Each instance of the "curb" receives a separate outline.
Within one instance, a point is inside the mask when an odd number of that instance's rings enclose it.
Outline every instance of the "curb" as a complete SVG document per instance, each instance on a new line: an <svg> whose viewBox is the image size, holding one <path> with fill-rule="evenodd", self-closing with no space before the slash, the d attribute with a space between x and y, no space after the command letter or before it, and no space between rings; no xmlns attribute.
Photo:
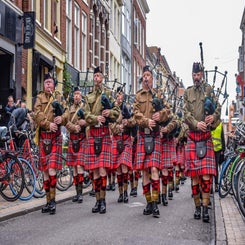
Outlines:
<svg viewBox="0 0 245 245"><path fill-rule="evenodd" d="M225 228L225 224L222 207L221 204L220 199L218 195L219 194L214 194L215 208L214 212L215 220L215 244L218 245L227 245L228 243L227 236Z"/></svg>
<svg viewBox="0 0 245 245"><path fill-rule="evenodd" d="M0 215L0 222L9 220L10 219L20 216L36 211L41 210L41 209L44 205L43 199L37 199L37 201L33 203L31 203L31 201L28 203L23 203L23 207L20 207L19 211L18 209L17 211L15 207L13 211L8 211L10 212L3 215ZM65 202L71 200L74 195L74 190L69 190L71 191L66 191L57 195L56 202L57 204ZM89 193L90 189L84 191L83 195L87 195ZM33 198L35 199L34 196Z"/></svg>

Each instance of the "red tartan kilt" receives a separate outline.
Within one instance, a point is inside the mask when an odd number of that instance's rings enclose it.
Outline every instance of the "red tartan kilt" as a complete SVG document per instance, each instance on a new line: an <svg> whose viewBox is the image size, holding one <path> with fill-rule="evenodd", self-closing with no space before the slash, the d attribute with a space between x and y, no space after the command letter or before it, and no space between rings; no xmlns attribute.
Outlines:
<svg viewBox="0 0 245 245"><path fill-rule="evenodd" d="M111 168L116 170L116 169L122 165L124 165L128 167L130 170L132 167L132 143L131 136L129 135L123 135L123 137L121 136L113 136L112 141L112 163ZM117 146L117 140L121 140L119 139L123 139L124 143L124 149L122 153L120 154L118 153Z"/></svg>
<svg viewBox="0 0 245 245"><path fill-rule="evenodd" d="M180 166L185 164L185 146L183 145L178 145L176 148L177 162L178 166L179 164Z"/></svg>
<svg viewBox="0 0 245 245"><path fill-rule="evenodd" d="M111 148L112 142L109 134L109 130L108 127L101 127L99 128L91 128L89 134L89 136L87 142L87 146L85 149L85 169L89 170L93 170L101 167L104 168L110 168L111 166ZM96 156L94 149L94 139L95 137L102 138L102 150L100 154Z"/></svg>
<svg viewBox="0 0 245 245"><path fill-rule="evenodd" d="M155 167L159 169L161 168L161 159L162 157L161 150L160 135L158 135L154 138L155 142L155 145L154 150L151 154L147 154L145 153L144 144L144 137L140 134L138 132L137 146L136 151L137 153L135 157L135 161L134 166L133 165L134 170L143 170L148 168Z"/></svg>
<svg viewBox="0 0 245 245"><path fill-rule="evenodd" d="M39 155L39 169L43 171L45 171L49 169L54 169L61 170L62 168L62 137L61 132L60 130L55 133L53 132L41 131L40 136ZM45 154L44 149L44 139L51 139L51 153L47 155Z"/></svg>
<svg viewBox="0 0 245 245"><path fill-rule="evenodd" d="M85 164L85 149L87 144L86 141L86 137L85 133L73 134L72 132L70 135L70 139L69 143L68 148L66 159L66 164L69 166L78 166L76 165L84 166ZM80 147L78 152L76 154L73 150L72 145L72 141L70 140L80 140Z"/></svg>
<svg viewBox="0 0 245 245"><path fill-rule="evenodd" d="M216 175L216 168L214 150L210 132L206 133L198 132L191 131L193 132L189 132L189 136L185 148L185 161L186 165L185 167L186 175L191 177L195 176L208 175ZM207 140L207 153L205 157L201 159L199 159L196 153L195 144L195 142L190 139L195 139L196 141Z"/></svg>
<svg viewBox="0 0 245 245"><path fill-rule="evenodd" d="M161 138L161 148L162 156L161 165L161 169L166 169L173 168L173 166L176 161L176 153L174 141L175 140L171 139Z"/></svg>

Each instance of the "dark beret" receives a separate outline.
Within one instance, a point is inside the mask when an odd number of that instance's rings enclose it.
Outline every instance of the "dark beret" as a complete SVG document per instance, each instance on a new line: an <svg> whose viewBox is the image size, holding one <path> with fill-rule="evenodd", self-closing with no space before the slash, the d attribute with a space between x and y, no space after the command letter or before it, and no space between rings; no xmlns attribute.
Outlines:
<svg viewBox="0 0 245 245"><path fill-rule="evenodd" d="M149 65L147 65L143 67L143 73L147 71L149 71L151 74L152 72Z"/></svg>
<svg viewBox="0 0 245 245"><path fill-rule="evenodd" d="M196 62L194 62L193 65L192 69L192 73L194 73L203 72L203 68L201 64L202 63Z"/></svg>
<svg viewBox="0 0 245 245"><path fill-rule="evenodd" d="M95 68L94 69L94 74L99 73L103 74L100 66L99 66Z"/></svg>

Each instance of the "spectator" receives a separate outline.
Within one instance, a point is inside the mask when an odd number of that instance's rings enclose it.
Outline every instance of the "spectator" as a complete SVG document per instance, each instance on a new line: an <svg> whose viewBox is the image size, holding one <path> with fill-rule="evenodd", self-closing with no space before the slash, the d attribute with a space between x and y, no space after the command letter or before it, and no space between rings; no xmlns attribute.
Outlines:
<svg viewBox="0 0 245 245"><path fill-rule="evenodd" d="M14 103L14 99L12 95L11 94L8 98L8 102L5 108L6 116L6 125L8 126L10 119L10 114L8 113L12 113L16 108L20 106L21 102L20 99L19 101L18 99L16 104Z"/></svg>

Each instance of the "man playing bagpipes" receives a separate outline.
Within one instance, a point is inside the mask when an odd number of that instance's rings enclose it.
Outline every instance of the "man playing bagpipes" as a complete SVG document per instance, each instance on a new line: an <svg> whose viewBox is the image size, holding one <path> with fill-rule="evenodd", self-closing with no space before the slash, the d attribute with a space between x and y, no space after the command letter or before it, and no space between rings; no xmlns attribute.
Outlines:
<svg viewBox="0 0 245 245"><path fill-rule="evenodd" d="M88 125L87 138L88 142L87 147L85 151L87 160L85 168L93 171L93 179L96 196L96 203L92 210L93 213L106 213L106 203L105 199L106 193L107 175L107 171L111 166L111 157L112 159L111 145L112 145L109 128L109 122L115 122L119 116L120 112L119 107L114 104L111 95L111 90L105 87L102 83L104 78L100 67L96 67L94 70L94 87L93 91L86 96L85 115L85 120Z"/></svg>
<svg viewBox="0 0 245 245"><path fill-rule="evenodd" d="M110 128L112 136L112 169L115 169L117 172L117 180L119 192L118 204L123 202L126 203L128 202L128 189L129 169L132 169L132 145L131 130L134 125L135 127L135 122L129 109L126 104L124 100L124 95L122 87L117 87L117 91L115 104L120 107L121 113L119 117L115 123L110 123Z"/></svg>
<svg viewBox="0 0 245 245"><path fill-rule="evenodd" d="M202 202L203 206L202 215L203 222L209 222L208 206L210 199L210 192L212 176L216 176L216 171L214 151L211 134L211 130L220 118L220 106L216 105L208 98L212 98L214 93L212 87L203 80L203 66L199 63L193 63L192 76L194 85L185 89L184 100L184 116L186 124L189 126L188 138L185 150L186 172L187 176L191 177L192 181L192 192L196 209L194 213L194 219L201 219L201 213L200 190L202 190Z"/></svg>
<svg viewBox="0 0 245 245"><path fill-rule="evenodd" d="M167 185L168 187L168 197L169 199L173 199L173 171L174 163L176 163L176 155L174 138L176 133L180 125L176 117L171 110L171 106L167 104L166 103L165 107L168 111L169 117L169 119L161 124L161 147L162 155L161 168L162 190L161 200L163 205L166 206L168 205L167 196Z"/></svg>
<svg viewBox="0 0 245 245"><path fill-rule="evenodd" d="M39 164L40 168L44 171L44 183L43 183L46 194L47 204L42 208L42 212L45 213L55 214L56 210L55 195L56 197L56 181L57 183L56 171L62 169L62 136L60 128L61 125L66 125L68 118L68 112L65 101L59 92L55 90L55 82L53 77L49 74L45 74L44 79L44 91L38 94L36 100L34 107L34 119L36 123L39 130L35 133L40 137L37 143L39 143Z"/></svg>
<svg viewBox="0 0 245 245"><path fill-rule="evenodd" d="M152 88L153 84L153 79L152 72L149 67L150 66L145 66L143 69L142 89L137 92L133 110L136 123L139 127L138 133L137 152L135 164L135 170L142 170L143 180L143 192L147 201L147 205L143 212L144 215L148 215L153 214L153 217L159 217L160 213L157 204L159 192L159 170L161 166L161 157L160 128L159 123L166 121L168 118L168 114L166 109L162 109L161 104L159 100L156 96L157 91Z"/></svg>
<svg viewBox="0 0 245 245"><path fill-rule="evenodd" d="M86 124L84 112L85 103L82 99L82 94L79 88L75 86L73 96L74 103L70 106L69 111L69 119L66 125L68 132L70 133L69 138L69 142L67 154L67 159L66 164L73 167L73 178L76 191L76 195L72 199L73 202L83 203L83 197L82 195L83 191L84 173L85 159L86 137L85 131L86 127Z"/></svg>

